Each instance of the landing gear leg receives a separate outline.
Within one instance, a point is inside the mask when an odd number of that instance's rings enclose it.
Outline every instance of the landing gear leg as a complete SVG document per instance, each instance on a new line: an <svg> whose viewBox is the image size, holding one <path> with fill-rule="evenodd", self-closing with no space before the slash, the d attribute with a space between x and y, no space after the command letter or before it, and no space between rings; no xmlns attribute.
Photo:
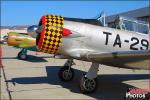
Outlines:
<svg viewBox="0 0 150 100"><path fill-rule="evenodd" d="M21 60L26 60L27 58L27 49L25 49L23 48L18 54L18 58Z"/></svg>
<svg viewBox="0 0 150 100"><path fill-rule="evenodd" d="M92 64L89 70L86 75L83 75L80 80L80 89L82 93L91 93L95 91L97 87L97 83L98 84L96 77L97 79L97 74L99 66L99 64L97 63L92 63Z"/></svg>
<svg viewBox="0 0 150 100"><path fill-rule="evenodd" d="M73 59L68 59L64 65L59 71L58 75L61 80L65 82L70 81L74 78L74 70L70 67L73 65L74 65Z"/></svg>

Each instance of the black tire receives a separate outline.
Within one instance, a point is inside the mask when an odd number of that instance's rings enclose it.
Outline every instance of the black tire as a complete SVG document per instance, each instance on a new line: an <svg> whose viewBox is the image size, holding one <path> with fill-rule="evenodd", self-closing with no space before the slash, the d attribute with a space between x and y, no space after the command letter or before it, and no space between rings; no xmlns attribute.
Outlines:
<svg viewBox="0 0 150 100"><path fill-rule="evenodd" d="M97 83L98 85L97 78L92 79L88 79L85 75L83 75L80 80L80 88L81 92L86 94L95 92L95 91L97 88ZM90 85L88 88L88 83L86 82L90 82L91 87Z"/></svg>
<svg viewBox="0 0 150 100"><path fill-rule="evenodd" d="M22 52L20 51L17 56L20 60L20 56Z"/></svg>
<svg viewBox="0 0 150 100"><path fill-rule="evenodd" d="M18 59L22 60L26 60L27 59L27 55L24 54L20 51L18 54Z"/></svg>
<svg viewBox="0 0 150 100"><path fill-rule="evenodd" d="M71 81L74 77L74 71L71 67L69 73L69 74L67 73L69 72L67 72L69 67L67 66L62 67L59 71L58 74L58 75L61 80L65 82ZM68 76L70 77L66 76L66 75L70 75Z"/></svg>

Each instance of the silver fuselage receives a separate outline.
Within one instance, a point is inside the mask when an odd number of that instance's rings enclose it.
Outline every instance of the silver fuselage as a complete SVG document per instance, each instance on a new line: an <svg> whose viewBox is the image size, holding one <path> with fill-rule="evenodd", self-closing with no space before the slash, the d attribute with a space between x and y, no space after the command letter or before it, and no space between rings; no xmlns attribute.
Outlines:
<svg viewBox="0 0 150 100"><path fill-rule="evenodd" d="M72 57L76 59L88 61L91 61L86 57L82 58L83 54L85 56L92 52L98 53L100 54L109 53L126 51L143 50L149 50L149 34L145 34L139 33L123 30L116 29L105 27L93 25L88 24L84 23L69 21L64 21L64 27L80 34L80 36L75 38L63 37L63 41L62 45L60 49L60 53L68 57ZM117 59L109 59L109 61L102 61L98 59L97 59L91 62L95 62L112 66L127 68L133 68L146 69L150 69L150 62L149 55L147 58L142 59L144 60L134 59L131 57L126 58L130 61L121 60Z"/></svg>

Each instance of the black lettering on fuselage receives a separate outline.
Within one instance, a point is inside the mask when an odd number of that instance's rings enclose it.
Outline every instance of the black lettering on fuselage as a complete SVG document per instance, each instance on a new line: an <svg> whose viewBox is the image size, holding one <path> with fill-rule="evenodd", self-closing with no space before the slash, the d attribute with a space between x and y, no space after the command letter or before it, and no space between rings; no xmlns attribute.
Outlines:
<svg viewBox="0 0 150 100"><path fill-rule="evenodd" d="M119 34L117 34L115 41L113 45L115 47L117 44L121 49L121 40Z"/></svg>
<svg viewBox="0 0 150 100"><path fill-rule="evenodd" d="M106 34L106 38L105 45L108 45L109 35L112 35L112 33L107 32L103 32L103 34Z"/></svg>
<svg viewBox="0 0 150 100"><path fill-rule="evenodd" d="M132 37L131 40L132 41L134 42L130 45L130 49L133 50L138 50L137 46L136 48L135 46L139 44L139 39L135 37Z"/></svg>
<svg viewBox="0 0 150 100"><path fill-rule="evenodd" d="M148 40L143 39L142 38L141 43L143 47L141 47L141 50L148 50L149 46L149 44ZM145 47L144 49L142 48Z"/></svg>

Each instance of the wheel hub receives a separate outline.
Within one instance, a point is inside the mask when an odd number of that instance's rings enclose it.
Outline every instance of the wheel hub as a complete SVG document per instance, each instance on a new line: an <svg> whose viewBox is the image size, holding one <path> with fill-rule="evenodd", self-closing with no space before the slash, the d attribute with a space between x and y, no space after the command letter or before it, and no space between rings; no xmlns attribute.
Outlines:
<svg viewBox="0 0 150 100"><path fill-rule="evenodd" d="M87 92L88 90L89 92L94 90L96 86L96 83L94 79L85 79L84 84L83 85Z"/></svg>
<svg viewBox="0 0 150 100"><path fill-rule="evenodd" d="M63 78L66 80L70 79L72 76L72 72L68 70L65 70L63 73Z"/></svg>
<svg viewBox="0 0 150 100"><path fill-rule="evenodd" d="M23 59L27 58L25 57L27 56L23 54L22 53L20 57Z"/></svg>

